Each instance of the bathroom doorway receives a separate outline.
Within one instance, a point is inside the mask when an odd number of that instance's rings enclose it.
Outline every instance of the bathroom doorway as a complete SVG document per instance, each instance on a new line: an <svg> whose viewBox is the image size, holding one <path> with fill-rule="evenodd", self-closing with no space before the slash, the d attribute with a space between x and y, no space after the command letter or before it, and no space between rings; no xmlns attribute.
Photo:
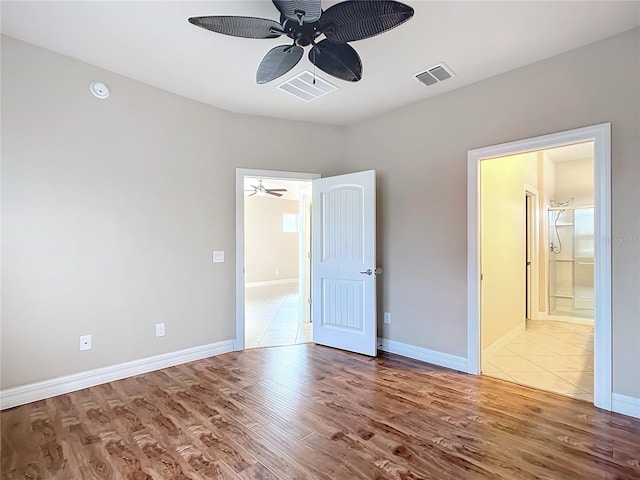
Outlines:
<svg viewBox="0 0 640 480"><path fill-rule="evenodd" d="M470 216L469 221L470 314L469 329L470 370L514 382L592 402L603 408L611 409L610 245L605 242L610 230L610 194L607 181L610 171L609 140L610 124L597 126L471 151L469 157ZM533 247L539 258L538 267L531 265L539 280L527 271L527 250L533 237L527 227L527 197L522 195L523 184L531 184L541 193L536 204L538 245ZM528 282L538 287L538 294L531 293ZM471 208L477 200L477 211Z"/></svg>

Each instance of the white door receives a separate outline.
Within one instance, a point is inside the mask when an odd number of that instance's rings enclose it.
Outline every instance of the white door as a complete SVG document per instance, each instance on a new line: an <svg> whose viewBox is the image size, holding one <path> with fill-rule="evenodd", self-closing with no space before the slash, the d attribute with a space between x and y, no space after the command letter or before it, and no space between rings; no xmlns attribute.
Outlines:
<svg viewBox="0 0 640 480"><path fill-rule="evenodd" d="M375 170L312 180L312 301L313 339L316 343L372 356L376 355L377 322L376 317L376 275L375 234L376 230L375 183Z"/></svg>

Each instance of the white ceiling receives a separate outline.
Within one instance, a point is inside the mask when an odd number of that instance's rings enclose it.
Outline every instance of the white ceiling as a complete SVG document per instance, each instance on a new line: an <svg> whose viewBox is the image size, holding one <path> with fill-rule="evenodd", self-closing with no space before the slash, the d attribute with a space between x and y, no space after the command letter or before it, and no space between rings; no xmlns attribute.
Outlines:
<svg viewBox="0 0 640 480"><path fill-rule="evenodd" d="M471 2L403 0L416 9L414 18L397 28L376 37L353 43L363 62L363 80L354 84L323 76L341 88L309 104L277 89L278 79L266 85L255 84L255 72L263 56L272 46L290 43L288 38L260 40L224 36L195 27L187 22L188 17L220 14L280 18L271 1L177 1L2 1L2 33L69 56L166 90L234 112L338 125L345 125L444 93L635 27L640 24L640 1L588 1L566 2L551 1ZM427 87L417 81L414 75L444 61L458 76L446 82ZM289 75L313 68L305 53L303 59ZM324 9L337 2L324 1Z"/></svg>

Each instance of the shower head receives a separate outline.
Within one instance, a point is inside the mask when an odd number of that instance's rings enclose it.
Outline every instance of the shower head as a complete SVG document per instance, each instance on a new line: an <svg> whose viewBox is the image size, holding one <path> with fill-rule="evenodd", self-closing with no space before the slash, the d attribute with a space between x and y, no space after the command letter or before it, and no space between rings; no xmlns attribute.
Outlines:
<svg viewBox="0 0 640 480"><path fill-rule="evenodd" d="M551 199L550 202L550 206L553 207L566 207L570 205L574 200L574 197L571 197L570 199L564 202L562 202L555 200Z"/></svg>

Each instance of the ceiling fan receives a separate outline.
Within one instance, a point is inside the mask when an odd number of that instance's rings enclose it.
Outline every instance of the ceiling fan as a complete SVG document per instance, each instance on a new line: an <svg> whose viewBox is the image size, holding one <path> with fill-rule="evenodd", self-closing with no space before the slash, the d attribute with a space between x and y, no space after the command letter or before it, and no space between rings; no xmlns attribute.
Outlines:
<svg viewBox="0 0 640 480"><path fill-rule="evenodd" d="M253 189L245 190L245 192L252 192L248 196L258 195L259 196L271 195L279 197L283 197L283 194L277 192L285 192L288 190L283 188L275 189L268 189L263 186L261 179L258 179L258 186L250 185Z"/></svg>
<svg viewBox="0 0 640 480"><path fill-rule="evenodd" d="M362 65L359 55L347 42L369 38L396 27L410 19L414 13L414 8L393 0L348 0L334 5L323 12L320 0L272 0L280 15L280 22L263 18L236 16L206 16L189 18L189 22L197 26L217 33L246 38L276 38L284 34L293 40L293 44L276 46L267 53L258 67L256 78L257 84L265 84L283 75L293 68L303 56L304 46L313 45L308 55L310 62L328 74L345 81L356 82L362 78ZM316 39L322 34L325 38L316 43Z"/></svg>

